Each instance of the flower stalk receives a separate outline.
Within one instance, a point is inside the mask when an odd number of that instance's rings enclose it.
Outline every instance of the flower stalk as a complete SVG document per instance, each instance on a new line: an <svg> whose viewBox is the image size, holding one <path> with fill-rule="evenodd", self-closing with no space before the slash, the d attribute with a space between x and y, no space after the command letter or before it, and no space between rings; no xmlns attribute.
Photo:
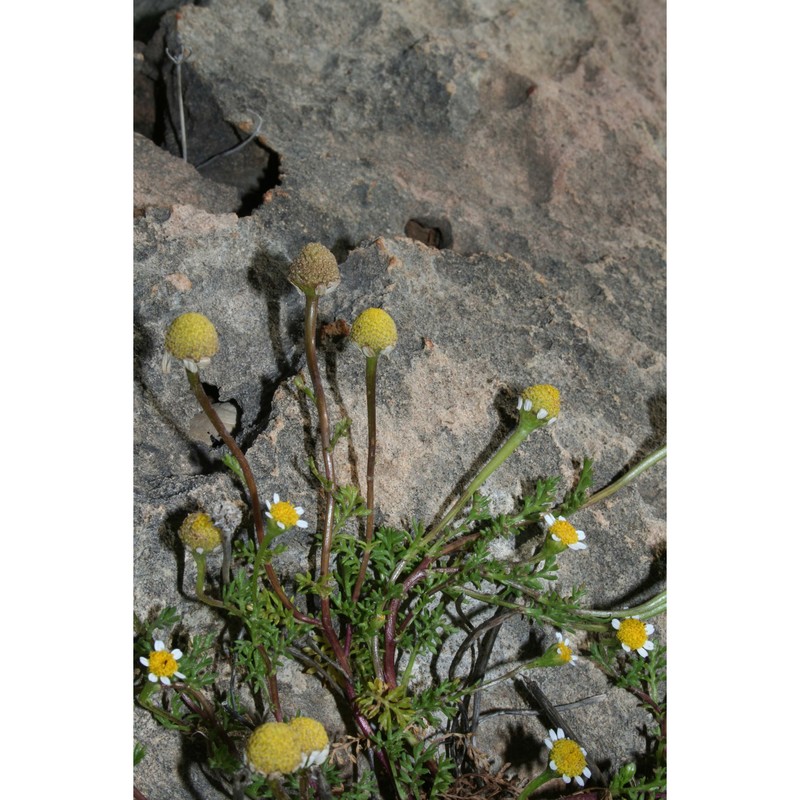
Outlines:
<svg viewBox="0 0 800 800"><path fill-rule="evenodd" d="M601 632L607 630L608 625L615 618L622 619L637 616L651 618L667 612L667 591L664 589L640 605L625 609L602 610L576 609L575 613L578 618L583 618L584 622L579 619L574 620L574 626L581 630Z"/></svg>
<svg viewBox="0 0 800 800"><path fill-rule="evenodd" d="M369 513L366 519L364 540L365 547L358 576L352 592L352 603L356 603L360 595L361 588L365 579L370 557L370 550L369 545L374 535L375 516L374 499L375 466L377 442L376 401L376 388L378 359L378 355L366 358L366 372L365 376L368 425L368 452L366 481L367 485L367 492L366 503Z"/></svg>
<svg viewBox="0 0 800 800"><path fill-rule="evenodd" d="M182 158L185 163L188 159L188 146L185 121L182 82L182 64L188 56L184 51L182 45L179 44L179 49L176 55L173 55L167 47L166 54L176 67L176 89L180 129L180 134Z"/></svg>
<svg viewBox="0 0 800 800"><path fill-rule="evenodd" d="M205 592L206 564L206 554L197 552L193 550L192 553L197 569L197 575L195 585L195 592L198 599L202 602L210 606L227 610L233 613L237 613L235 609L222 602L208 596Z"/></svg>
<svg viewBox="0 0 800 800"><path fill-rule="evenodd" d="M584 502L579 508L582 509L607 499L615 493L629 484L645 471L653 466L666 457L667 449L665 445L651 453L617 480L603 489L593 494L588 498Z"/></svg>
<svg viewBox="0 0 800 800"><path fill-rule="evenodd" d="M322 544L320 559L320 583L324 584L330 572L330 561L333 539L336 479L332 448L330 444L330 427L327 403L318 363L316 343L316 334L318 311L318 296L306 293L304 336L307 365L311 379L318 416L319 435L326 483L323 488L325 501ZM346 654L333 627L330 606L330 599L327 593L323 593L320 598L320 612L321 622L325 635L345 673L350 676L351 670Z"/></svg>
<svg viewBox="0 0 800 800"><path fill-rule="evenodd" d="M517 800L527 800L535 790L554 779L559 778L559 773L548 768L537 777L531 780L524 788L518 796Z"/></svg>
<svg viewBox="0 0 800 800"><path fill-rule="evenodd" d="M467 503L486 481L527 438L535 428L530 429L519 424L502 446L492 457L469 484L453 507L425 537L425 544L434 541L439 535L457 516Z"/></svg>
<svg viewBox="0 0 800 800"><path fill-rule="evenodd" d="M242 471L249 494L258 546L260 546L264 538L264 518L253 473L244 454L228 431L216 412L200 381L199 374L186 367L186 372L190 387L203 410L206 414L220 437L236 459ZM303 614L296 608L283 589L272 565L266 561L264 568L271 586L283 605L299 620L311 624L319 625L318 621Z"/></svg>

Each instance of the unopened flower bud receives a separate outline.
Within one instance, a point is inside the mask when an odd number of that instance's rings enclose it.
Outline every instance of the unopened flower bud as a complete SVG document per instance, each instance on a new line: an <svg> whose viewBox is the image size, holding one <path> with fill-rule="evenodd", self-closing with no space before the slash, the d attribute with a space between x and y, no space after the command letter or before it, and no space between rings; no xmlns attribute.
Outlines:
<svg viewBox="0 0 800 800"><path fill-rule="evenodd" d="M292 262L289 272L289 279L292 284L308 297L320 297L330 292L340 284L341 276L336 259L332 252L320 243L310 243L304 247L298 257Z"/></svg>

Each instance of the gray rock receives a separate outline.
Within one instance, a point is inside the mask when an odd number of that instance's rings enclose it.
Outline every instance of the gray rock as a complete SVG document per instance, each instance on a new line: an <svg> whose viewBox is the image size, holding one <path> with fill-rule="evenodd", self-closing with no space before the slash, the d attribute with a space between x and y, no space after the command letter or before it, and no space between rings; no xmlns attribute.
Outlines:
<svg viewBox="0 0 800 800"><path fill-rule="evenodd" d="M250 108L266 119L262 141L280 153L285 195L275 200L285 219L317 218L297 239L358 241L381 234L401 234L410 218L451 229L453 247L461 252L509 252L525 260L540 252L592 261L662 244L664 236L664 79L664 10L662 2L608 4L537 2L503 10L493 5L472 9L463 2L398 4L320 0L289 4L275 0L256 5L223 0L207 8L186 7L169 35L191 50L189 86L198 86L194 112L203 123L189 131L190 139L199 139L202 157L214 122L202 114L202 105L213 106L234 126Z"/></svg>
<svg viewBox="0 0 800 800"><path fill-rule="evenodd" d="M235 212L240 205L240 198L235 188L204 177L194 167L171 155L140 134L134 132L134 214L141 215L149 208L169 208L174 205L190 205L214 213Z"/></svg>
<svg viewBox="0 0 800 800"><path fill-rule="evenodd" d="M241 412L238 439L246 449L264 499L276 492L304 506L312 529L320 517L319 497L305 465L314 448L313 413L288 379L302 370L302 299L285 280L288 265L307 241L323 241L342 260L342 286L321 301L321 323L351 322L363 308L379 305L394 316L400 336L396 351L380 365L377 499L381 521L396 525L440 515L513 425L516 393L530 383L551 382L562 390L562 416L554 427L535 433L488 482L484 490L497 510L508 511L542 474L558 474L567 488L583 455L594 457L598 487L665 440L664 102L663 3L536 3L496 13L460 2L400 4L322 2L243 4L222 0L206 8L184 7L176 32L193 53L186 70L231 130L249 107L265 117L260 144L280 153L283 179L251 216L240 217L198 199L199 183L174 183L184 164L175 158L164 163L164 181L178 189L168 203L149 205L135 223L135 610L144 617L169 604L180 607L186 633L219 629L216 615L193 601L194 567L176 544L175 531L184 514L202 507L231 532L247 517L241 494L217 461L221 449L192 442L187 431L197 408L180 367L163 376L160 367L164 331L178 313L198 310L210 317L219 331L221 349L201 377L218 401L234 403ZM590 547L562 558L561 588L583 583L590 607L632 605L661 587L665 534L664 467L660 464L633 487L575 517ZM643 712L586 662L572 670L538 671L535 677L556 705L600 694L598 702L563 712L596 761L617 766L643 750ZM322 337L322 357L332 416L353 418L351 437L337 448L338 479L364 485L366 433L362 354L333 336ZM150 799L218 796L178 738L137 717L137 736L154 752L137 769L136 784ZM537 753L545 729L531 717L497 717L480 726L478 744L501 763L521 736ZM522 648L550 643L552 634L519 621L504 627L495 649L496 662L518 659ZM308 677L286 672L280 678L291 710L304 711L321 693ZM289 548L278 565L285 574L309 568L309 533L294 529L285 538ZM527 705L507 684L486 695L483 708ZM437 228L447 249L437 250L402 236L410 220L413 236ZM527 536L497 545L511 554L533 547L536 540ZM334 706L321 713L331 732L345 730ZM514 755L523 774L542 764ZM231 142L208 136L208 155ZM451 645L431 668L446 671Z"/></svg>

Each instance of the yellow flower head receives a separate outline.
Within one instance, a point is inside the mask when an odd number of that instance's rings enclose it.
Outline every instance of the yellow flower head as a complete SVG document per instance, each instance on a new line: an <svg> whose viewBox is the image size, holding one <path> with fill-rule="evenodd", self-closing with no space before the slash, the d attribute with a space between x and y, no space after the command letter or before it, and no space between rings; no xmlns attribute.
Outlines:
<svg viewBox="0 0 800 800"><path fill-rule="evenodd" d="M301 752L302 764L305 767L322 764L327 757L330 748L328 736L323 725L316 720L306 717L299 717L288 723L292 734Z"/></svg>
<svg viewBox="0 0 800 800"><path fill-rule="evenodd" d="M266 501L266 517L273 521L280 531L287 531L296 526L300 528L308 528L308 523L300 518L304 513L304 509L299 506L294 506L290 503L286 501L281 501L279 495L275 492L272 502Z"/></svg>
<svg viewBox="0 0 800 800"><path fill-rule="evenodd" d="M165 352L162 367L165 372L169 370L170 356L173 356L182 362L187 369L193 372L197 372L199 367L204 367L208 365L212 356L216 354L219 344L216 329L209 319L202 314L193 312L189 312L181 315L173 321L168 329L165 340Z"/></svg>
<svg viewBox="0 0 800 800"><path fill-rule="evenodd" d="M183 655L180 649L167 650L163 641L157 639L154 643L154 648L150 653L148 658L140 657L140 663L148 668L148 680L154 683L160 682L166 686L170 686L172 678L185 679L185 675L178 671L178 661Z"/></svg>
<svg viewBox="0 0 800 800"><path fill-rule="evenodd" d="M625 652L636 651L641 657L646 658L649 651L654 648L654 644L648 637L655 632L652 624L643 622L636 615L626 619L612 619L612 626L617 632L616 636Z"/></svg>
<svg viewBox="0 0 800 800"><path fill-rule="evenodd" d="M351 339L362 351L366 357L374 357L382 353L388 354L393 350L398 340L398 336L396 326L391 316L383 310L378 308L371 308L362 312L357 318L353 324L350 335Z"/></svg>
<svg viewBox="0 0 800 800"><path fill-rule="evenodd" d="M584 543L585 536L585 532L577 529L561 515L557 519L551 514L547 513L543 517L546 526L552 539L561 546L576 550L584 549L588 546Z"/></svg>
<svg viewBox="0 0 800 800"><path fill-rule="evenodd" d="M560 409L560 394L558 389L551 385L542 384L528 387L522 393L518 401L518 409L527 413L532 413L537 419L552 422L558 416Z"/></svg>
<svg viewBox="0 0 800 800"><path fill-rule="evenodd" d="M568 638L564 637L562 633L556 632L556 643L549 646L545 652L531 664L540 667L558 667L570 664L574 666L577 659L572 647Z"/></svg>
<svg viewBox="0 0 800 800"><path fill-rule="evenodd" d="M575 665L577 659L570 644L570 640L562 635L560 632L556 632L556 636L558 641L556 647L556 651L558 658L562 663L567 664Z"/></svg>
<svg viewBox="0 0 800 800"><path fill-rule="evenodd" d="M222 540L221 533L206 513L196 512L187 516L179 528L178 535L186 547L200 554L211 551L220 545Z"/></svg>
<svg viewBox="0 0 800 800"><path fill-rule="evenodd" d="M285 774L293 772L301 765L302 760L300 748L291 732L290 726L285 723L269 722L260 726L251 734L246 746L246 760L251 769L264 775Z"/></svg>
<svg viewBox="0 0 800 800"><path fill-rule="evenodd" d="M289 273L289 281L300 291L310 298L322 296L334 290L340 284L341 276L334 254L320 243L310 243L303 248L299 256L292 262Z"/></svg>
<svg viewBox="0 0 800 800"><path fill-rule="evenodd" d="M579 786L584 786L584 778L590 778L591 774L586 761L586 750L573 740L566 738L563 730L559 727L557 731L549 730L549 737L545 739L545 744L550 752L549 768L560 774L565 784L569 784L574 779Z"/></svg>

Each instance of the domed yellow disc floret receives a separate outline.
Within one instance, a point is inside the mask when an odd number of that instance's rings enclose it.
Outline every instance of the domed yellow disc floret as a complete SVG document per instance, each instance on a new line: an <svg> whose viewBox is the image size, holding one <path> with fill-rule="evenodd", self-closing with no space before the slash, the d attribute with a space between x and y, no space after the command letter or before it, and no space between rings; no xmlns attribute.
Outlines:
<svg viewBox="0 0 800 800"><path fill-rule="evenodd" d="M373 357L382 353L390 353L394 348L398 339L397 329L393 319L387 312L378 308L370 308L361 313L353 324L350 335L352 340L362 351L368 357Z"/></svg>
<svg viewBox="0 0 800 800"><path fill-rule="evenodd" d="M616 635L620 642L626 645L632 650L637 650L646 644L648 637L645 629L645 625L641 620L634 618L628 618L622 620Z"/></svg>
<svg viewBox="0 0 800 800"><path fill-rule="evenodd" d="M220 545L222 540L221 533L206 513L196 512L187 516L181 525L178 534L185 546L196 552L201 554L212 550Z"/></svg>
<svg viewBox="0 0 800 800"><path fill-rule="evenodd" d="M271 517L278 522L282 524L284 528L288 530L296 525L299 520L299 515L293 506L289 503L285 501L281 501L270 505L270 511Z"/></svg>
<svg viewBox="0 0 800 800"><path fill-rule="evenodd" d="M292 734L301 752L304 766L318 765L323 763L329 752L329 738L322 724L316 720L306 717L298 717L289 723Z"/></svg>
<svg viewBox="0 0 800 800"><path fill-rule="evenodd" d="M550 750L549 757L549 767L560 774L565 784L569 784L574 780L578 786L584 786L586 778L591 778L591 772L587 765L586 758L587 751L575 741L565 737L564 730L558 727L557 732L551 729L548 736L545 740L546 747Z"/></svg>
<svg viewBox="0 0 800 800"><path fill-rule="evenodd" d="M568 546L579 541L578 533L574 526L566 520L556 520L550 528L551 533L564 544Z"/></svg>
<svg viewBox="0 0 800 800"><path fill-rule="evenodd" d="M159 677L171 677L178 671L178 665L177 661L170 651L164 650L159 651L151 651L149 659L149 671Z"/></svg>
<svg viewBox="0 0 800 800"><path fill-rule="evenodd" d="M555 768L563 776L574 778L580 777L587 766L585 757L580 747L575 741L565 738L554 742L551 754L551 759L555 764Z"/></svg>
<svg viewBox="0 0 800 800"><path fill-rule="evenodd" d="M148 680L153 683L160 683L165 686L172 686L172 679L178 679L182 680L186 678L184 674L178 671L178 660L184 655L180 649L167 650L163 641L155 640L153 649L149 652L149 657L140 656L139 660L142 665L148 668Z"/></svg>
<svg viewBox="0 0 800 800"><path fill-rule="evenodd" d="M300 749L291 731L290 726L285 723L269 722L257 728L251 735L246 746L246 759L251 769L266 776L278 773L286 774L295 771L301 764L302 759Z"/></svg>
<svg viewBox="0 0 800 800"><path fill-rule="evenodd" d="M341 279L340 271L333 253L320 243L310 243L303 248L299 256L292 262L289 273L289 281L303 293L310 297L325 295L337 287Z"/></svg>
<svg viewBox="0 0 800 800"><path fill-rule="evenodd" d="M568 639L567 642L559 642L557 645L557 652L559 659L565 663L571 663L573 659L573 653L572 648L568 644Z"/></svg>
<svg viewBox="0 0 800 800"><path fill-rule="evenodd" d="M209 319L202 314L193 312L189 312L181 315L172 322L167 332L165 340L165 347L167 352L184 363L189 370L197 373L198 367L206 366L218 350L218 336L215 328Z"/></svg>
<svg viewBox="0 0 800 800"><path fill-rule="evenodd" d="M556 418L560 411L560 394L558 389L551 385L535 385L525 389L521 395L519 407L524 411L531 412L539 419L551 420Z"/></svg>

